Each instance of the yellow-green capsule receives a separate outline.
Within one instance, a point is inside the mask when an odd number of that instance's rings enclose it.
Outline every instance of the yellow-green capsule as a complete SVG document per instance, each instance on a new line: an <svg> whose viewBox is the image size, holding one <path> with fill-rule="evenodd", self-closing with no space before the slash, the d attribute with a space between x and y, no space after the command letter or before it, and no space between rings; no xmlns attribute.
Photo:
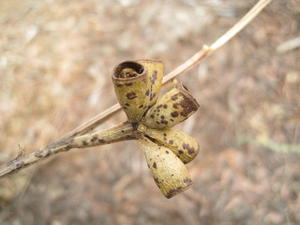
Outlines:
<svg viewBox="0 0 300 225"><path fill-rule="evenodd" d="M148 81L149 83L148 88L145 93L146 95L149 99L149 105L151 106L155 104L157 100L161 87L162 83L162 79L164 74L164 67L163 63L159 60L148 59L144 59L142 60L138 60L137 62L143 65L145 69L147 72Z"/></svg>
<svg viewBox="0 0 300 225"><path fill-rule="evenodd" d="M197 142L194 138L182 131L174 129L165 129L161 130L148 128L142 125L141 124L138 128L139 131L145 135L152 138L155 142L168 148L179 158L182 162L187 163L193 160L197 155L199 151L199 146Z"/></svg>
<svg viewBox="0 0 300 225"><path fill-rule="evenodd" d="M138 140L139 145L144 152L147 163L149 167L154 178L154 180L161 191L168 199L183 191L187 189L192 183L190 175L187 169L181 160L169 149L163 146L158 145L146 138L143 138Z"/></svg>
<svg viewBox="0 0 300 225"><path fill-rule="evenodd" d="M179 86L172 89L163 95L157 102L147 113L145 117L143 118L142 123L147 126L151 128L159 129L163 129L170 128L181 122L185 120L193 114L199 108L199 104L197 102L187 90L181 86Z"/></svg>
<svg viewBox="0 0 300 225"><path fill-rule="evenodd" d="M147 72L142 64L134 61L125 61L117 66L114 70L113 76L112 78L117 98L120 104L124 110L127 115L129 122L138 122L142 117L148 108L149 104L149 99L145 93L148 88L149 84L147 74Z"/></svg>

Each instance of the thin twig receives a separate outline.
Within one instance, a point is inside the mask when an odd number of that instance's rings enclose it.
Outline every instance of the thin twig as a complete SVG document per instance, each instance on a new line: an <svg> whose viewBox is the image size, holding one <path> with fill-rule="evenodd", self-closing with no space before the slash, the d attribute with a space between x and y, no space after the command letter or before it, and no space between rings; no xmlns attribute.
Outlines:
<svg viewBox="0 0 300 225"><path fill-rule="evenodd" d="M52 143L45 147L22 157L19 153L16 158L9 162L4 167L0 169L0 177L1 177L10 173L26 167L37 162L38 161L47 158L52 155L75 148L83 148L90 147L107 144L120 141L136 139L133 131L133 126L128 122L126 123L122 123L112 128L111 128L80 136L63 138L57 141Z"/></svg>
<svg viewBox="0 0 300 225"><path fill-rule="evenodd" d="M107 119L116 113L121 109L121 107L119 103L117 103L94 117L88 121L79 126L69 133L69 134L67 135L72 137L80 135L85 134L97 127L99 125Z"/></svg>
<svg viewBox="0 0 300 225"><path fill-rule="evenodd" d="M75 137L77 138L91 131L103 122L109 118L121 109L120 104L116 104L111 107L107 109L103 112L95 116L95 117L79 126L62 138L54 142L39 150L21 158L16 158L2 167L0 170L0 177L2 177L23 168L27 166L35 163L42 159L46 158L51 155L56 154L63 151L67 151L73 148L71 144ZM204 45L201 50L194 55L182 64L166 75L163 80L163 85L165 85L179 75L191 69L201 61L221 47L236 35L240 31L252 20L259 14L259 12L271 2L271 0L260 0L244 17L223 35L212 44L213 45L208 46Z"/></svg>
<svg viewBox="0 0 300 225"><path fill-rule="evenodd" d="M272 0L260 0L251 10L247 12L247 13L243 18L242 16L241 20L237 23L229 30L222 36L210 46L211 49L216 50L221 47L232 38L239 32L257 16Z"/></svg>

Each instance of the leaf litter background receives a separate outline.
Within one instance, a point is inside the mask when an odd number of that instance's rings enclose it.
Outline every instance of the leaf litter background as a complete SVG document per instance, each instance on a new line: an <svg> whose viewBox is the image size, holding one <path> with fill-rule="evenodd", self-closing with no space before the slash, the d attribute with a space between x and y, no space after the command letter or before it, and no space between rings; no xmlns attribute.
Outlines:
<svg viewBox="0 0 300 225"><path fill-rule="evenodd" d="M279 45L300 35L300 4L298 0L275 1L232 41L198 66L180 78L196 97L201 106L198 113L181 125L182 129L198 139L202 150L196 159L188 165L194 181L192 188L170 200L164 198L153 181L141 152L134 142L126 142L83 150L75 150L60 155L0 181L0 224L16 225L115 224L190 224L226 225L231 224L300 224L300 218L300 155L300 51L296 49L280 53L276 50ZM211 43L248 11L255 1L222 0L214 1L178 0L174 1L108 0L44 0L1 0L0 5L0 132L0 162L3 164L23 150L28 153L49 143L116 102L110 77L113 67L121 61L129 59L158 58L165 62L166 70L170 71L200 49L202 45ZM119 114L100 127L105 128L124 120L125 114Z"/></svg>

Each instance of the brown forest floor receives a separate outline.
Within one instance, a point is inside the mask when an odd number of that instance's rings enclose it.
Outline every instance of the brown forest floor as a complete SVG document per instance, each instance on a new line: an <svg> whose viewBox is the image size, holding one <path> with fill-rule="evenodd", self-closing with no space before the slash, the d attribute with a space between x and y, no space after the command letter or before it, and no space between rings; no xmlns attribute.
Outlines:
<svg viewBox="0 0 300 225"><path fill-rule="evenodd" d="M231 42L181 78L197 99L201 107L198 113L181 125L182 129L198 139L202 149L197 158L188 165L194 181L192 188L170 200L164 198L153 181L141 152L133 142L119 143L87 150L76 150L59 155L33 168L0 181L0 225L72 225L101 224L177 225L284 224L300 225L300 50L296 49L280 53L276 50L279 45L289 40L300 36L300 3L296 0L275 1ZM125 59L158 58L165 62L168 72L193 54L204 44L209 44L233 24L254 4L254 0L245 1L231 0L212 1L182 0L167 1L133 0L44 0L0 0L0 163L8 162L23 147L27 153L45 145L116 102L110 76L113 67ZM124 119L124 114L119 114L102 126L107 127Z"/></svg>

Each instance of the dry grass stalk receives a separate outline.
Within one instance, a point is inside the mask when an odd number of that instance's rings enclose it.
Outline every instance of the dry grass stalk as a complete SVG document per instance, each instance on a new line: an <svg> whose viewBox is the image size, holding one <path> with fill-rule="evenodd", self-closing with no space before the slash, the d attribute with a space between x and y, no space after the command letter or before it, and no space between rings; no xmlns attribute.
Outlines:
<svg viewBox="0 0 300 225"><path fill-rule="evenodd" d="M0 177L2 177L18 170L26 167L52 155L63 151L67 151L73 148L71 144L74 138L80 138L80 136L85 134L91 131L95 128L100 124L109 118L121 109L120 104L116 104L111 107L75 129L64 137L54 142L39 150L28 155L21 157L23 158L18 157L14 159L5 165L0 169ZM272 0L260 0L243 18L210 46L204 45L201 50L194 55L182 64L176 68L168 74L163 78L163 85L164 85L173 80L177 76L187 71L192 68L209 55L211 54L221 47L237 34L240 31L262 11Z"/></svg>

